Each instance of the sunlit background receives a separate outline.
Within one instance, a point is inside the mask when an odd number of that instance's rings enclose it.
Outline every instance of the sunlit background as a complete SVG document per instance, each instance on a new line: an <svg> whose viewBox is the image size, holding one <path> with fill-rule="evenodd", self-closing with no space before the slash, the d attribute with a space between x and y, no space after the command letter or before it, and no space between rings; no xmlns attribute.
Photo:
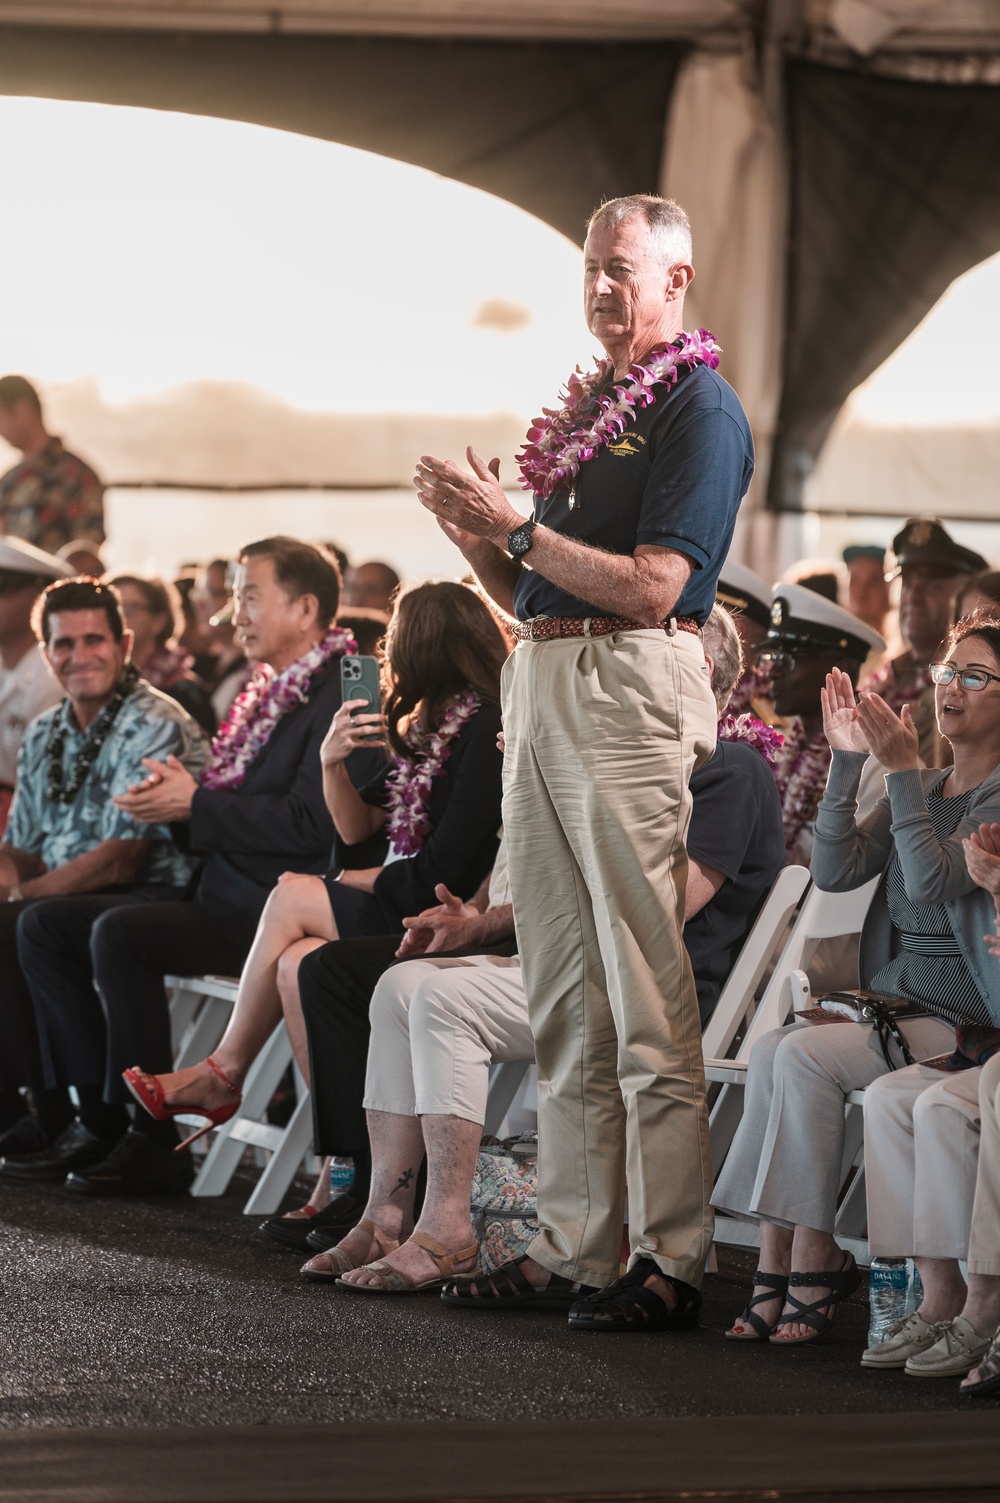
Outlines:
<svg viewBox="0 0 1000 1503"><path fill-rule="evenodd" d="M456 572L461 564L406 488L413 461L423 450L460 456L467 441L503 456L507 483L514 485L512 456L528 419L549 404L569 369L595 353L580 312L581 252L561 235L510 204L428 172L352 149L257 126L159 112L29 99L0 99L0 129L4 143L1 368L31 376L46 395L52 428L116 484L109 493L109 563L167 570L277 528L334 539L356 556L384 556L406 574ZM848 402L807 491L807 504L827 514L845 510L869 515L816 517L809 542L818 550L857 536L885 542L899 523L877 515L888 485L903 490L905 509L984 519L954 526L956 534L1000 558L992 498L1000 456L1000 255L959 280L912 337Z"/></svg>

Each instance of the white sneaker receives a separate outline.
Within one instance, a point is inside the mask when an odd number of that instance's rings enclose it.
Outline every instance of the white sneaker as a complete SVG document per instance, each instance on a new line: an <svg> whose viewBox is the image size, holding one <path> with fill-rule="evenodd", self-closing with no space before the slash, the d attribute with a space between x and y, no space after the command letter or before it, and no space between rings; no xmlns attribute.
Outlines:
<svg viewBox="0 0 1000 1503"><path fill-rule="evenodd" d="M941 1334L942 1323L927 1323L916 1313L912 1313L889 1326L884 1340L868 1348L863 1354L861 1361L863 1366L882 1369L893 1369L905 1367L908 1360L934 1346Z"/></svg>
<svg viewBox="0 0 1000 1503"><path fill-rule="evenodd" d="M981 1337L971 1324L961 1316L952 1321L940 1323L937 1341L925 1350L908 1359L904 1370L909 1376L929 1378L960 1376L970 1371L989 1350L992 1337Z"/></svg>

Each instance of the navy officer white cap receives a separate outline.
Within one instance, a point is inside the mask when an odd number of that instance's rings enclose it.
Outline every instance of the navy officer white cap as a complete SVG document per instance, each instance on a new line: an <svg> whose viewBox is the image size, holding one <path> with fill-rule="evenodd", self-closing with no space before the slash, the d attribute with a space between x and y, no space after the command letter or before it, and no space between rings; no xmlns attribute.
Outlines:
<svg viewBox="0 0 1000 1503"><path fill-rule="evenodd" d="M30 543L14 537L0 537L0 572L19 573L52 579L71 578L76 576L74 570L62 560Z"/></svg>
<svg viewBox="0 0 1000 1503"><path fill-rule="evenodd" d="M883 652L887 646L882 636L853 614L804 586L790 583L778 583L772 590L771 624L768 635L768 643L781 643L806 649L842 651L845 656L863 661L872 650Z"/></svg>
<svg viewBox="0 0 1000 1503"><path fill-rule="evenodd" d="M763 626L769 625L772 591L763 578L748 567L728 558L720 573L717 588L717 602L733 610L739 610Z"/></svg>

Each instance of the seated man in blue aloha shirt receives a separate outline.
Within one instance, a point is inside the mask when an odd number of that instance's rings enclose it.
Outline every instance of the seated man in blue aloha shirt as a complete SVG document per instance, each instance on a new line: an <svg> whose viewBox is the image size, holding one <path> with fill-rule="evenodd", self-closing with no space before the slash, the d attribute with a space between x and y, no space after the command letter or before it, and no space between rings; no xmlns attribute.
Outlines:
<svg viewBox="0 0 1000 1503"><path fill-rule="evenodd" d="M128 661L130 641L115 592L91 579L57 581L40 596L34 622L47 662L67 697L29 724L19 752L16 791L4 842L0 847L0 1131L0 1152L8 1175L65 1134L103 1137L105 1107L99 1089L81 1088L80 1121L75 1118L66 1088L55 1088L56 1071L48 1049L43 1059L31 993L19 962L18 945L25 918L37 903L74 896L66 921L88 928L110 907L182 895L190 882L195 862L174 845L168 826L142 824L116 807L113 799L144 776L143 759L175 757L196 775L206 763L208 749L199 728L177 702L146 684ZM101 1005L94 992L95 1019L100 1023ZM26 1116L24 1089L34 1110Z"/></svg>

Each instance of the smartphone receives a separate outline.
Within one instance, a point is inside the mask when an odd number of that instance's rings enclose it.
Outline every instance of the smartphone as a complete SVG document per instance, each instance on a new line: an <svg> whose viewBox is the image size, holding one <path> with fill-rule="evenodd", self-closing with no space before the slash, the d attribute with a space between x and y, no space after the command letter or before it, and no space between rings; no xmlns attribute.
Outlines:
<svg viewBox="0 0 1000 1503"><path fill-rule="evenodd" d="M357 714L378 713L381 708L380 662L373 656L356 655L344 656L340 659L342 701L355 700L367 701L352 711L352 720Z"/></svg>

